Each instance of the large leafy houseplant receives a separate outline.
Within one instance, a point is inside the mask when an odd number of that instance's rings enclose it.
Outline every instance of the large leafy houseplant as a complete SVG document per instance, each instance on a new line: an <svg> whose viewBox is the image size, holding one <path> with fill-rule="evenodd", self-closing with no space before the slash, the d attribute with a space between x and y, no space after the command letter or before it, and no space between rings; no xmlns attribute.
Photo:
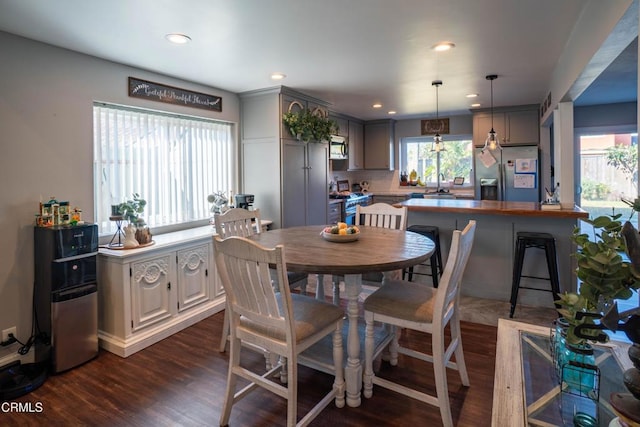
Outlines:
<svg viewBox="0 0 640 427"><path fill-rule="evenodd" d="M305 142L314 141L329 141L332 134L337 132L338 127L336 122L319 114L315 114L307 109L296 112L290 112L283 114L283 122L289 132L297 138Z"/></svg>
<svg viewBox="0 0 640 427"><path fill-rule="evenodd" d="M565 293L557 302L561 307L558 311L570 324L567 336L567 342L577 344L586 340L574 334L576 326L584 324L595 324L594 320L607 310L611 303L617 299L625 300L631 298L633 291L640 288L640 273L624 255L627 251L627 246L623 232L623 225L619 219L621 214L609 216L602 216L586 221L593 226L594 236L584 233L578 226L574 230L570 239L579 247L574 255L577 260L576 274L580 282L579 293ZM582 328L586 333L593 336L599 335L596 330Z"/></svg>

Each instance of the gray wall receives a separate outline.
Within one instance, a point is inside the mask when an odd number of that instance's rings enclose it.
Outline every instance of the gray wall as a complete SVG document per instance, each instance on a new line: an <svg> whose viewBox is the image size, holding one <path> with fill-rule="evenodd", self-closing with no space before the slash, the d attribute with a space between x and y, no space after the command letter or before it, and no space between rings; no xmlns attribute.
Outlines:
<svg viewBox="0 0 640 427"><path fill-rule="evenodd" d="M3 235L0 253L0 331L17 325L18 338L24 342L29 338L32 325L33 255L33 228L40 198L45 199L54 196L82 209L84 219L93 222L93 159L92 104L94 100L143 107L235 122L239 122L239 101L236 94L117 64L0 32L0 50L2 57L0 69L0 128L1 132L0 179L2 186L0 197L0 229ZM191 90L217 95L223 97L223 109L221 113L131 98L127 94L127 80L129 76L136 77ZM9 348L0 348L0 367L17 353L15 345Z"/></svg>

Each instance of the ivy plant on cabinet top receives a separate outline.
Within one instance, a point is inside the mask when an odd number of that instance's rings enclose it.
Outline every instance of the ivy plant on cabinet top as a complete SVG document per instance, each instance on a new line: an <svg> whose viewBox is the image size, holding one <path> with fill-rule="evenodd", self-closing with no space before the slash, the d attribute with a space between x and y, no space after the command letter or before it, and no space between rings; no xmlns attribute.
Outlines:
<svg viewBox="0 0 640 427"><path fill-rule="evenodd" d="M332 134L337 133L338 129L337 123L333 120L324 117L320 114L315 114L308 109L304 109L299 112L290 112L283 114L283 122L290 134L305 142L314 141L321 142L330 140Z"/></svg>

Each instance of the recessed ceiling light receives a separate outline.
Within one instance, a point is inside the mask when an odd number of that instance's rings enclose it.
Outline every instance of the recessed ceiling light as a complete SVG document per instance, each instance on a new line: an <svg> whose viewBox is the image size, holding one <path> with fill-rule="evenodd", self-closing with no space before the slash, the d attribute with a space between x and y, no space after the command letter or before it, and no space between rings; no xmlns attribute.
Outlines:
<svg viewBox="0 0 640 427"><path fill-rule="evenodd" d="M470 107L478 107L482 105L479 103L475 103L470 105L472 106Z"/></svg>
<svg viewBox="0 0 640 427"><path fill-rule="evenodd" d="M381 108L382 106L382 104L380 103L376 103L371 106L374 108Z"/></svg>
<svg viewBox="0 0 640 427"><path fill-rule="evenodd" d="M190 37L186 35L178 33L170 33L165 36L166 39L171 42L175 44L185 44L191 41Z"/></svg>
<svg viewBox="0 0 640 427"><path fill-rule="evenodd" d="M286 75L282 73L277 72L272 74L271 75L271 79L274 80L281 80L285 78L286 76Z"/></svg>
<svg viewBox="0 0 640 427"><path fill-rule="evenodd" d="M392 115L396 114L396 111L392 110L390 111L388 111L389 116L390 115Z"/></svg>
<svg viewBox="0 0 640 427"><path fill-rule="evenodd" d="M440 42L433 46L432 45L432 49L438 52L445 51L449 50L455 47L455 44L451 42L445 41L444 42Z"/></svg>
<svg viewBox="0 0 640 427"><path fill-rule="evenodd" d="M467 94L466 97L469 98L473 98L478 97L478 94L476 93L469 93L471 94Z"/></svg>

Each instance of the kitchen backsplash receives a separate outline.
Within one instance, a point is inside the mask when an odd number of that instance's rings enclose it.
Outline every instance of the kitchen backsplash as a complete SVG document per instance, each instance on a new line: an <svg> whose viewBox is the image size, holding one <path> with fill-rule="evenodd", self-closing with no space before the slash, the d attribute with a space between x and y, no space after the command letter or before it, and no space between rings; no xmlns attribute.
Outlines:
<svg viewBox="0 0 640 427"><path fill-rule="evenodd" d="M361 171L333 171L330 175L330 180L335 182L338 180L349 180L350 184L359 183L363 181L369 181L369 191L374 192L380 192L399 191L399 171L371 170L363 170Z"/></svg>

